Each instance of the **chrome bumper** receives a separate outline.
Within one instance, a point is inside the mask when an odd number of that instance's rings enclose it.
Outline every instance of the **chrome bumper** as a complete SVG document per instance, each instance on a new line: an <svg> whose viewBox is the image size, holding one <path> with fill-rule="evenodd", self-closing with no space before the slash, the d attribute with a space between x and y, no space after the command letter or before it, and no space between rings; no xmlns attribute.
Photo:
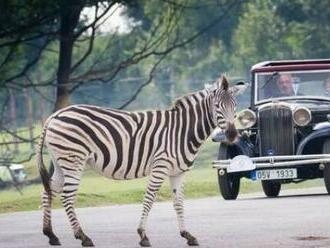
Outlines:
<svg viewBox="0 0 330 248"><path fill-rule="evenodd" d="M213 161L213 168L219 169L226 170L230 172L250 171L256 169L266 169L278 167L302 166L305 165L316 164L320 165L320 169L324 169L325 163L330 163L330 154L314 154L312 155L293 155L277 156L255 157L250 158L250 157L243 155L236 156L232 159L224 160L219 160ZM241 161L238 161L237 157L241 157ZM245 166L246 163L249 163L249 166ZM233 169L230 167L236 167Z"/></svg>

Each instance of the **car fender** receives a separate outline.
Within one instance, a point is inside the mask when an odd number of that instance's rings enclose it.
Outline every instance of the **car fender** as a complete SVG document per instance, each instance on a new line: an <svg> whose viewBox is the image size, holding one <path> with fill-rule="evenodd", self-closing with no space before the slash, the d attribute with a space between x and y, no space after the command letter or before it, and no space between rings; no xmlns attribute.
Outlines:
<svg viewBox="0 0 330 248"><path fill-rule="evenodd" d="M253 149L254 147L252 143L247 140L243 139L240 139L239 141L233 144L230 144L221 142L219 148L219 152L224 149L228 149L232 155L236 155L234 156L241 155L245 155L251 157L255 156L254 155Z"/></svg>
<svg viewBox="0 0 330 248"><path fill-rule="evenodd" d="M297 148L296 154L299 155L303 154L303 150L313 141L317 139L320 139L330 137L330 127L325 127L327 128L318 129L314 131L310 134L305 137L299 144Z"/></svg>

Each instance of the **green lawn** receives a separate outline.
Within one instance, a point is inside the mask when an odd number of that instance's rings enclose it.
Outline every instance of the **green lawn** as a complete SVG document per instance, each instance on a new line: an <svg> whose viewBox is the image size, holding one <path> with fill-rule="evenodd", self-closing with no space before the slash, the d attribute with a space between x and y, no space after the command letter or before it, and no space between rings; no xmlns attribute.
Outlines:
<svg viewBox="0 0 330 248"><path fill-rule="evenodd" d="M142 201L147 178L125 181L117 181L105 178L97 174L91 170L87 170L84 174L78 193L77 207L82 207L101 206L115 204L137 203ZM211 167L211 162L215 157L218 145L209 141L204 146L195 163L195 168L186 173L185 184L185 194L186 198L194 198L212 196L219 196L216 170ZM40 204L40 196L42 189L42 185L31 185L23 188L23 196L13 189L4 191L0 191L0 213L18 211L37 210ZM250 192L261 191L260 183L242 179L241 184L241 188L240 193L246 193ZM318 186L323 185L322 180L312 180L299 184L294 184L284 185L283 188L294 188ZM168 181L166 181L158 195L158 201L170 200L171 198ZM30 177L37 176L36 166L34 161L30 161L26 166ZM61 205L58 197L54 204L55 208L59 208Z"/></svg>
<svg viewBox="0 0 330 248"><path fill-rule="evenodd" d="M116 204L137 203L142 201L147 179L141 179L126 181L116 181L108 179L88 171L84 177L80 186L78 196L77 207L105 206L106 205ZM212 196L219 196L216 172L213 168L195 168L187 173L185 183L185 194L186 198L194 198ZM0 213L18 211L37 210L40 204L40 194L42 189L42 185L32 185L24 188L22 196L14 189L0 192ZM260 183L242 180L240 193L245 193L259 191L261 190ZM171 198L168 181L166 181L158 195L158 201L170 200ZM322 180L315 180L296 185L297 184L284 185L284 188L289 188L319 186L323 184ZM60 202L58 198L55 202L55 208L60 208Z"/></svg>

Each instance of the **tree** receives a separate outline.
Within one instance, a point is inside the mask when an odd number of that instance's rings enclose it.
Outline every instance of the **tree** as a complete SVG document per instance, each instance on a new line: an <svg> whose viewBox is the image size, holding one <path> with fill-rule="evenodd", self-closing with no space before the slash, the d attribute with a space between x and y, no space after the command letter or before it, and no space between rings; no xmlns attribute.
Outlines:
<svg viewBox="0 0 330 248"><path fill-rule="evenodd" d="M330 54L330 46L329 42L330 36L330 23L329 25L330 12L329 8L330 4L328 1L319 1L316 5L315 2L310 0L304 1L301 0L287 1L282 0L278 2L277 13L285 22L289 23L292 27L291 31L292 31L291 37L292 43L296 42L300 47L305 58L329 58Z"/></svg>
<svg viewBox="0 0 330 248"><path fill-rule="evenodd" d="M234 51L235 51L232 61L241 71L260 61L267 60L317 58L324 58L329 57L330 53L329 47L330 27L327 20L330 16L329 7L330 5L328 1L321 1L317 4L313 1L304 1L300 0L288 1L281 0L276 2L269 0L262 1L260 0L254 0L245 3L243 13L240 17L239 24L233 36Z"/></svg>
<svg viewBox="0 0 330 248"><path fill-rule="evenodd" d="M190 30L185 26L187 22L181 20L187 10L206 7L197 2L191 5L183 1L174 1L160 0L156 2L123 0L113 1L82 0L64 1L60 0L49 2L38 0L27 3L23 3L12 0L0 2L0 6L3 11L1 16L0 33L0 84L2 88L20 91L25 88L30 87L46 99L47 97L42 89L47 87L56 88L55 110L68 105L70 95L84 85L101 82L110 84L112 90L118 80L118 76L126 75L145 78L144 82L138 83L131 92L129 99L119 107L124 108L134 100L145 86L151 82L157 68L167 55L175 50L186 46L216 25L238 1L232 0L225 1L219 6L225 10L200 27ZM124 5L133 13L135 9L143 9L143 18L149 20L148 28L144 25L138 25L127 35L110 34L97 37L98 31L98 26L102 24L103 18L116 9L119 4ZM94 6L95 16L93 20L81 19L82 8ZM93 53L96 41L108 39L106 46L97 53ZM148 60L147 72L142 75L140 70L135 67L137 64ZM47 78L39 74L50 64L56 68L47 73ZM124 53L112 53L112 60L103 55L110 51L114 51L115 47ZM26 142L26 138L21 137L21 141ZM48 93L48 98L53 94ZM46 61L45 65L40 64Z"/></svg>

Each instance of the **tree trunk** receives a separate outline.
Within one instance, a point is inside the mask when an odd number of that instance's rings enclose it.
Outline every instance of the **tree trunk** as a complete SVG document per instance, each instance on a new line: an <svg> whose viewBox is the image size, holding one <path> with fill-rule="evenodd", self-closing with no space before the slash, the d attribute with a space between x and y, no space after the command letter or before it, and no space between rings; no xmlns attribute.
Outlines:
<svg viewBox="0 0 330 248"><path fill-rule="evenodd" d="M37 116L35 117L38 121L39 119L42 127L43 125L45 120L44 119L45 114L45 110L47 102L46 101L42 95L47 95L47 93L45 93L45 91L43 87L39 88L40 94L38 94L38 101L37 99L38 107L39 107ZM37 82L42 82L41 70L37 70L36 75Z"/></svg>
<svg viewBox="0 0 330 248"><path fill-rule="evenodd" d="M57 110L67 106L70 104L69 93L69 87L72 57L73 46L75 38L74 35L74 30L78 24L80 13L83 7L83 3L78 0L74 1L61 1L60 31L60 38L59 61L57 75L57 90L55 106L55 110Z"/></svg>
<svg viewBox="0 0 330 248"><path fill-rule="evenodd" d="M9 90L10 98L10 118L9 122L13 133L16 134L17 134L17 126L16 119L17 121L16 103L15 92L12 92L15 90L11 89ZM18 143L15 143L18 141L16 137L14 136L13 135L14 149L15 154L18 150ZM7 126L6 128L8 128Z"/></svg>
<svg viewBox="0 0 330 248"><path fill-rule="evenodd" d="M33 109L32 103L32 99L31 90L27 88L24 88L23 91L24 96L25 100L25 106L26 110L25 115L26 120L29 134L29 139L31 140L30 147L33 151L34 147L34 142L32 142L32 140L34 136L33 129L34 129L33 124L33 112L32 107Z"/></svg>

